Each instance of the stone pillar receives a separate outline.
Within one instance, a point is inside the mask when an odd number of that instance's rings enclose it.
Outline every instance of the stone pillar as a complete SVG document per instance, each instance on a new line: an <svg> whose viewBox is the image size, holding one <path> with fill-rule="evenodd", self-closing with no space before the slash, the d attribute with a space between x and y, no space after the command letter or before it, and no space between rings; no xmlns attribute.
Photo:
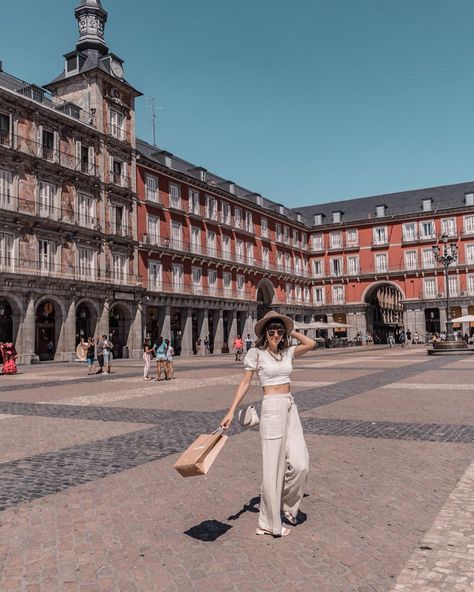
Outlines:
<svg viewBox="0 0 474 592"><path fill-rule="evenodd" d="M109 336L109 312L111 301L106 299L103 303L103 306L101 314L97 324L96 334L95 337L99 337L105 334L105 335Z"/></svg>
<svg viewBox="0 0 474 592"><path fill-rule="evenodd" d="M328 323L332 323L333 321L333 315L332 313L328 313L327 316L327 321ZM334 329L328 329L328 338L330 338L330 339L334 337Z"/></svg>
<svg viewBox="0 0 474 592"><path fill-rule="evenodd" d="M353 340L360 329L358 329L358 316L361 313L354 312L350 312L346 314L347 324L352 326L347 328L347 334L348 340Z"/></svg>
<svg viewBox="0 0 474 592"><path fill-rule="evenodd" d="M230 310L232 311L229 311L230 318L229 335L228 342L229 348L231 348L233 344L233 342L237 335L237 318L236 311L234 310Z"/></svg>
<svg viewBox="0 0 474 592"><path fill-rule="evenodd" d="M440 314L440 332L446 331L446 324L447 320L446 307L444 306L439 308Z"/></svg>
<svg viewBox="0 0 474 592"><path fill-rule="evenodd" d="M76 349L75 339L76 323L76 308L74 299L72 299L66 307L66 315L62 325L56 349L55 360L72 361L76 358L75 348Z"/></svg>
<svg viewBox="0 0 474 592"><path fill-rule="evenodd" d="M219 309L218 311L215 311L214 322L215 331L214 338L214 353L221 353L221 349L223 345L224 335L223 310Z"/></svg>
<svg viewBox="0 0 474 592"><path fill-rule="evenodd" d="M192 323L192 309L187 307L181 309L181 327L182 331L181 350L181 356L193 356L193 346Z"/></svg>
<svg viewBox="0 0 474 592"><path fill-rule="evenodd" d="M244 327L244 341L248 333L251 337L253 341L254 341L256 337L254 332L254 328L256 316L256 311L250 310L248 310L246 319Z"/></svg>
<svg viewBox="0 0 474 592"><path fill-rule="evenodd" d="M35 351L36 335L36 327L35 304L33 294L29 294L27 298L25 318L20 324L17 336L17 342L16 347L20 354L19 359L19 364L28 364L39 363L39 358Z"/></svg>
<svg viewBox="0 0 474 592"><path fill-rule="evenodd" d="M132 359L141 359L143 354L143 350L142 346L144 341L144 327L145 319L144 317L146 309L140 301L133 312L132 309L132 316L133 314L131 325L128 341L129 355Z"/></svg>
<svg viewBox="0 0 474 592"><path fill-rule="evenodd" d="M171 309L169 305L164 306L159 308L158 319L159 333L164 339L169 338L171 339Z"/></svg>
<svg viewBox="0 0 474 592"><path fill-rule="evenodd" d="M468 322L463 322L462 325L462 334L463 336L466 331L469 335L470 329L470 323ZM462 306L461 309L461 316L466 316L469 314L467 306Z"/></svg>
<svg viewBox="0 0 474 592"><path fill-rule="evenodd" d="M201 340L202 346L202 350L204 353L204 341L207 336L209 339L209 313L208 309L203 309L199 311L199 337Z"/></svg>

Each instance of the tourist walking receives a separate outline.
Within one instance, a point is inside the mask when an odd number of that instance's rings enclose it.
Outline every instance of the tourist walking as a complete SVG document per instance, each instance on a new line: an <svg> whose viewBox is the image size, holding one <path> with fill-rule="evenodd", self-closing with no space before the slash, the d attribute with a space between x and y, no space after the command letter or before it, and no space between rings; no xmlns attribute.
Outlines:
<svg viewBox="0 0 474 592"><path fill-rule="evenodd" d="M91 335L86 343L82 338L80 345L84 352L85 352L85 356L87 364L88 371L88 375L94 374L95 346L94 338Z"/></svg>
<svg viewBox="0 0 474 592"><path fill-rule="evenodd" d="M170 380L174 379L174 369L173 362L174 350L172 345L171 344L169 339L166 339L165 342L167 347L166 360L167 379Z"/></svg>
<svg viewBox="0 0 474 592"><path fill-rule="evenodd" d="M240 335L237 335L237 336L234 341L233 346L235 350L235 361L241 361L241 356L243 352L243 341Z"/></svg>
<svg viewBox="0 0 474 592"><path fill-rule="evenodd" d="M96 372L96 374L102 374L103 372L104 364L103 337L97 337L95 341L96 347L96 355L98 364L98 368Z"/></svg>
<svg viewBox="0 0 474 592"><path fill-rule="evenodd" d="M228 430L237 408L244 398L249 389L253 375L256 373L263 388L263 399L260 422L263 464L263 477L257 535L287 536L292 531L282 524L281 510L287 522L296 526L298 511L303 497L309 463L308 453L299 416L290 388L290 376L292 369L292 361L295 356L300 356L313 349L315 344L312 339L295 331L293 319L272 310L256 323L255 332L257 339L254 347L250 349L245 358L245 372L228 412L221 422L221 427ZM290 347L289 342L290 338L295 338L300 345Z"/></svg>
<svg viewBox="0 0 474 592"><path fill-rule="evenodd" d="M13 342L6 342L1 345L1 354L3 362L2 370L2 374L7 375L17 374L17 368L16 361L19 355L14 346Z"/></svg>
<svg viewBox="0 0 474 592"><path fill-rule="evenodd" d="M405 348L406 342L406 335L403 329L399 335L399 341L401 345L402 348Z"/></svg>
<svg viewBox="0 0 474 592"><path fill-rule="evenodd" d="M209 338L207 335L204 340L204 351L205 355L208 355L210 353L209 350Z"/></svg>
<svg viewBox="0 0 474 592"><path fill-rule="evenodd" d="M390 332L388 336L388 343L391 349L395 344L395 339L393 333Z"/></svg>
<svg viewBox="0 0 474 592"><path fill-rule="evenodd" d="M160 336L156 341L154 345L154 349L156 360L156 365L157 375L156 380L159 381L161 380L162 369L164 372L165 379L167 379L167 367L166 365L167 345L162 336Z"/></svg>
<svg viewBox="0 0 474 592"><path fill-rule="evenodd" d="M147 381L151 380L149 373L151 364L151 360L153 356L154 351L153 347L148 340L145 340L143 347L143 354L144 368L143 379Z"/></svg>
<svg viewBox="0 0 474 592"><path fill-rule="evenodd" d="M106 374L111 374L111 362L113 358L112 349L113 351L113 343L108 339L106 335L102 335L103 342L103 346L104 366Z"/></svg>
<svg viewBox="0 0 474 592"><path fill-rule="evenodd" d="M247 336L245 342L246 352L248 352L251 348L253 344L253 341L250 334L247 334Z"/></svg>
<svg viewBox="0 0 474 592"><path fill-rule="evenodd" d="M408 329L406 332L406 344L408 348L411 344L412 342L412 335L410 330Z"/></svg>

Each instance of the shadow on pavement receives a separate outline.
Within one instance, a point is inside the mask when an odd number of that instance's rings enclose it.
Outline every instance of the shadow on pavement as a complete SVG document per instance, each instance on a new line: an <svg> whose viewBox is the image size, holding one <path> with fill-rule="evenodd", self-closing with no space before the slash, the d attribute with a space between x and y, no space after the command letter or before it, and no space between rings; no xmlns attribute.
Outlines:
<svg viewBox="0 0 474 592"><path fill-rule="evenodd" d="M187 535L195 539L206 542L213 542L226 533L232 526L223 523L216 520L206 520L184 532Z"/></svg>

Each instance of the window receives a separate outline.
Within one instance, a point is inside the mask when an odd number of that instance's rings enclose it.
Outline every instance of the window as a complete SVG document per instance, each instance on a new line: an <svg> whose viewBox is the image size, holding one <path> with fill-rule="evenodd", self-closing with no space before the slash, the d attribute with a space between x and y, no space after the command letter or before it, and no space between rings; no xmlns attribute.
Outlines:
<svg viewBox="0 0 474 592"><path fill-rule="evenodd" d="M435 266L435 260L433 252L434 251L430 248L431 249L423 249L422 253L423 267L425 269L434 268Z"/></svg>
<svg viewBox="0 0 474 592"><path fill-rule="evenodd" d="M343 267L342 269L343 263L342 258L337 257L339 258L331 258L330 261L330 275L333 276L341 276L343 272Z"/></svg>
<svg viewBox="0 0 474 592"><path fill-rule="evenodd" d="M201 293L202 291L202 269L199 267L193 266L192 269L192 281L193 293Z"/></svg>
<svg viewBox="0 0 474 592"><path fill-rule="evenodd" d="M269 248L265 246L262 249L262 264L265 269L268 269L269 265Z"/></svg>
<svg viewBox="0 0 474 592"><path fill-rule="evenodd" d="M282 232L282 226L280 223L276 223L275 227L276 241L278 242L282 242L283 237Z"/></svg>
<svg viewBox="0 0 474 592"><path fill-rule="evenodd" d="M342 238L342 233L338 231L339 232L331 232L330 235L330 248L333 249L337 249L342 248L342 243L343 245Z"/></svg>
<svg viewBox="0 0 474 592"><path fill-rule="evenodd" d="M191 226L191 241L190 245L191 249L191 252L197 254L201 253L201 235L200 228L193 226ZM214 241L215 239L215 233L214 235Z"/></svg>
<svg viewBox="0 0 474 592"><path fill-rule="evenodd" d="M336 212L332 212L332 222L335 223L340 223L342 218L342 212L338 211L334 211Z"/></svg>
<svg viewBox="0 0 474 592"><path fill-rule="evenodd" d="M0 208L5 209L13 209L14 205L13 194L13 174L9 171L0 169Z"/></svg>
<svg viewBox="0 0 474 592"><path fill-rule="evenodd" d="M456 276L449 276L449 288L450 296L457 296L458 294L458 277Z"/></svg>
<svg viewBox="0 0 474 592"><path fill-rule="evenodd" d="M208 251L211 256L215 256L217 255L216 242L216 233L213 231L208 231L207 236L206 234L207 247Z"/></svg>
<svg viewBox="0 0 474 592"><path fill-rule="evenodd" d="M0 271L9 271L13 270L14 264L14 236L11 234L0 232Z"/></svg>
<svg viewBox="0 0 474 592"><path fill-rule="evenodd" d="M169 196L170 202L169 207L176 209L181 209L181 187L173 183L169 183Z"/></svg>
<svg viewBox="0 0 474 592"><path fill-rule="evenodd" d="M320 287L317 287L313 288L313 296L314 304L317 305L322 305L325 303L324 292L324 288Z"/></svg>
<svg viewBox="0 0 474 592"><path fill-rule="evenodd" d="M467 234L474 234L474 216L465 216L464 219L464 233Z"/></svg>
<svg viewBox="0 0 474 592"><path fill-rule="evenodd" d="M162 289L162 264L159 262L148 261L148 289L152 291L158 291Z"/></svg>
<svg viewBox="0 0 474 592"><path fill-rule="evenodd" d="M282 271L283 269L283 254L281 251L277 251L276 256L277 265L277 269L278 271Z"/></svg>
<svg viewBox="0 0 474 592"><path fill-rule="evenodd" d="M229 297L232 296L232 280L231 273L229 272L223 272L223 285L224 295Z"/></svg>
<svg viewBox="0 0 474 592"><path fill-rule="evenodd" d="M416 227L415 223L407 223L403 224L403 241L407 242L410 241L415 241L417 237L416 236Z"/></svg>
<svg viewBox="0 0 474 592"><path fill-rule="evenodd" d="M242 227L242 212L241 208L237 207L235 207L234 224L236 228L241 229Z"/></svg>
<svg viewBox="0 0 474 592"><path fill-rule="evenodd" d="M145 199L152 202L159 203L159 191L158 178L154 176L150 175L145 175Z"/></svg>
<svg viewBox="0 0 474 592"><path fill-rule="evenodd" d="M343 304L344 302L344 287L342 286L333 286L332 289L332 299L334 304Z"/></svg>
<svg viewBox="0 0 474 592"><path fill-rule="evenodd" d="M302 275L303 271L302 266L302 261L301 257L295 257L294 261L295 269L295 273L298 275Z"/></svg>
<svg viewBox="0 0 474 592"><path fill-rule="evenodd" d="M94 253L92 249L87 248L79 247L77 252L77 256L78 272L79 276L84 279L95 279L94 257Z"/></svg>
<svg viewBox="0 0 474 592"><path fill-rule="evenodd" d="M252 265L254 264L254 248L252 243L248 242L246 244L246 260L247 264Z"/></svg>
<svg viewBox="0 0 474 592"><path fill-rule="evenodd" d="M455 218L449 218L447 219L443 219L441 223L441 226L442 234L446 234L449 236L455 236L456 234L456 225Z"/></svg>
<svg viewBox="0 0 474 592"><path fill-rule="evenodd" d="M474 275L468 275L467 278L467 287L469 295L474 295Z"/></svg>
<svg viewBox="0 0 474 592"><path fill-rule="evenodd" d="M349 256L347 259L347 270L349 275L357 275L359 272L359 257L357 256Z"/></svg>
<svg viewBox="0 0 474 592"><path fill-rule="evenodd" d="M39 270L51 272L55 269L56 257L56 252L57 246L53 241L40 239L38 242L38 256Z"/></svg>
<svg viewBox="0 0 474 592"><path fill-rule="evenodd" d="M465 205L470 206L474 206L474 193L466 193L465 196Z"/></svg>
<svg viewBox="0 0 474 592"><path fill-rule="evenodd" d="M318 226L316 225L321 225L323 222L323 215L321 214L315 214L313 217L313 225Z"/></svg>
<svg viewBox="0 0 474 592"><path fill-rule="evenodd" d="M236 256L237 262L243 262L244 258L243 249L243 242L241 239L237 239L236 242Z"/></svg>
<svg viewBox="0 0 474 592"><path fill-rule="evenodd" d="M171 226L171 247L178 250L182 250L182 225L178 222L172 221Z"/></svg>
<svg viewBox="0 0 474 592"><path fill-rule="evenodd" d="M231 258L231 254L230 237L226 235L222 235L222 255L224 259L229 259Z"/></svg>
<svg viewBox="0 0 474 592"><path fill-rule="evenodd" d="M324 250L323 234L315 234L313 235L312 236L312 247L313 251L319 251Z"/></svg>
<svg viewBox="0 0 474 592"><path fill-rule="evenodd" d="M380 254L376 254L375 257L375 270L378 272L386 272L387 270L387 255L384 253Z"/></svg>
<svg viewBox="0 0 474 592"><path fill-rule="evenodd" d="M81 141L76 141L76 165L77 169L84 173L89 174L95 174L95 151L93 146L87 146L82 144Z"/></svg>
<svg viewBox="0 0 474 592"><path fill-rule="evenodd" d="M226 202L222 202L222 223L226 225L231 225L231 208L230 204Z"/></svg>
<svg viewBox="0 0 474 592"><path fill-rule="evenodd" d="M206 196L207 208L207 217L211 220L217 221L217 200L214 198L210 196Z"/></svg>
<svg viewBox="0 0 474 592"><path fill-rule="evenodd" d="M302 286L298 284L296 285L295 286L295 299L297 302L301 302L302 300Z"/></svg>
<svg viewBox="0 0 474 592"><path fill-rule="evenodd" d="M469 264L474 264L474 244L469 244L465 246L466 259L466 263Z"/></svg>
<svg viewBox="0 0 474 592"><path fill-rule="evenodd" d="M373 241L375 245L383 245L387 244L387 229L384 225L384 227L375 227L373 230Z"/></svg>
<svg viewBox="0 0 474 592"><path fill-rule="evenodd" d="M417 252L416 250L413 250L409 251L405 251L404 255L405 265L405 269L410 270L416 270L417 268Z"/></svg>
<svg viewBox="0 0 474 592"><path fill-rule="evenodd" d="M148 215L148 219L147 230L148 238L148 242L155 245L159 244L160 240L160 221L157 217Z"/></svg>
<svg viewBox="0 0 474 592"><path fill-rule="evenodd" d="M284 242L285 244L289 246L290 236L289 226L283 226Z"/></svg>
<svg viewBox="0 0 474 592"><path fill-rule="evenodd" d="M303 298L305 303L309 304L310 302L310 290L309 286L305 285L303 288Z"/></svg>
<svg viewBox="0 0 474 592"><path fill-rule="evenodd" d="M421 222L420 223L420 238L425 239L431 238L435 238L435 229L434 222L432 221L423 221Z"/></svg>
<svg viewBox="0 0 474 592"><path fill-rule="evenodd" d="M299 234L297 229L293 229L292 231L293 241L293 246L298 247L299 243Z"/></svg>
<svg viewBox="0 0 474 592"><path fill-rule="evenodd" d="M291 283L286 283L286 298L287 302L291 302L293 299L293 287Z"/></svg>
<svg viewBox="0 0 474 592"><path fill-rule="evenodd" d="M0 113L0 144L9 146L11 141L11 120L9 115L4 114Z"/></svg>
<svg viewBox="0 0 474 592"><path fill-rule="evenodd" d="M261 217L261 236L265 238L268 238L268 222L267 218L263 217Z"/></svg>
<svg viewBox="0 0 474 592"><path fill-rule="evenodd" d="M40 127L41 133L41 156L46 160L53 162L57 162L59 157L58 150L59 138L57 133Z"/></svg>
<svg viewBox="0 0 474 592"><path fill-rule="evenodd" d="M423 282L424 296L426 298L435 298L437 294L436 278L424 278Z"/></svg>
<svg viewBox="0 0 474 592"><path fill-rule="evenodd" d="M80 226L90 228L94 228L95 224L96 212L96 201L94 197L85 194L79 193L78 196L78 222Z"/></svg>
<svg viewBox="0 0 474 592"><path fill-rule="evenodd" d="M324 276L324 260L322 259L315 259L317 260L313 260L313 272L315 277L320 277Z"/></svg>
<svg viewBox="0 0 474 592"><path fill-rule="evenodd" d="M196 215L200 215L200 213L199 192L195 190L191 189L189 189L189 212L192 214Z"/></svg>
<svg viewBox="0 0 474 592"><path fill-rule="evenodd" d="M307 237L306 233L301 232L301 248L307 249Z"/></svg>
<svg viewBox="0 0 474 592"><path fill-rule="evenodd" d="M253 219L253 215L251 211L246 211L245 214L245 230L250 233L254 233Z"/></svg>
<svg viewBox="0 0 474 592"><path fill-rule="evenodd" d="M123 141L125 138L125 115L113 109L110 109L110 117L109 121L110 125L110 135L115 138Z"/></svg>
<svg viewBox="0 0 474 592"><path fill-rule="evenodd" d="M432 209L432 199L430 198L426 199L423 199L422 202L422 210L425 211L431 211Z"/></svg>
<svg viewBox="0 0 474 592"><path fill-rule="evenodd" d="M44 182L39 182L39 215L42 217L46 217L54 219L57 219L56 200L56 188L53 184Z"/></svg>
<svg viewBox="0 0 474 592"><path fill-rule="evenodd" d="M376 217L380 218L385 216L386 214L386 206L384 205L378 205L380 206L376 206Z"/></svg>
<svg viewBox="0 0 474 592"><path fill-rule="evenodd" d="M180 264L176 264L172 263L172 286L174 290L178 291L182 291L183 287L183 266Z"/></svg>
<svg viewBox="0 0 474 592"><path fill-rule="evenodd" d="M128 230L126 222L125 208L122 206L113 205L111 208L111 233L120 236L128 236Z"/></svg>
<svg viewBox="0 0 474 592"><path fill-rule="evenodd" d="M245 291L245 280L244 275L238 274L237 274L236 278L237 286L237 290L240 295L244 295L243 294Z"/></svg>
<svg viewBox="0 0 474 592"><path fill-rule="evenodd" d="M128 272L128 258L124 255L113 254L112 259L112 280L123 282L127 280Z"/></svg>
<svg viewBox="0 0 474 592"><path fill-rule="evenodd" d="M124 187L128 186L128 179L126 175L126 163L117 159L112 158L111 169L111 179L114 184Z"/></svg>
<svg viewBox="0 0 474 592"><path fill-rule="evenodd" d="M211 294L216 293L217 287L217 271L212 269L208 269L208 281L209 291Z"/></svg>
<svg viewBox="0 0 474 592"><path fill-rule="evenodd" d="M290 272L292 271L292 259L290 254L289 253L285 253L285 271Z"/></svg>
<svg viewBox="0 0 474 592"><path fill-rule="evenodd" d="M350 229L346 231L346 241L348 246L354 246L358 244L358 230L356 229Z"/></svg>

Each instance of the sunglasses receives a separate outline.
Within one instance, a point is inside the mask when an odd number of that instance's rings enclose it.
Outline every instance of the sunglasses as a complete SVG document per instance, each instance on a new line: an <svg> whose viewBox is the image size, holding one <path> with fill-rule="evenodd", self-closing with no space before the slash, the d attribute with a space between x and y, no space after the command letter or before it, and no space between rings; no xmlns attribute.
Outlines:
<svg viewBox="0 0 474 592"><path fill-rule="evenodd" d="M273 330L275 329L269 329L271 330L267 330L266 332L268 336L272 337L276 335L281 336L285 335L285 330L283 329Z"/></svg>

